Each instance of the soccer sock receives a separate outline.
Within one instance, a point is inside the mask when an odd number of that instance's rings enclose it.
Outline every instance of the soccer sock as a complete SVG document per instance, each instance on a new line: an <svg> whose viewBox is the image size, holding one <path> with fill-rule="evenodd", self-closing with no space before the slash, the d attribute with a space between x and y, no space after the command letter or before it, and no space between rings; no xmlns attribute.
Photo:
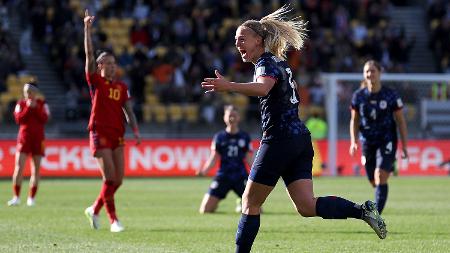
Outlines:
<svg viewBox="0 0 450 253"><path fill-rule="evenodd" d="M106 190L106 186L107 185L103 184L101 191L93 205L94 210L94 214L97 216L104 204L102 196L104 191ZM122 184L114 184L114 190L113 195L121 185Z"/></svg>
<svg viewBox="0 0 450 253"><path fill-rule="evenodd" d="M105 205L106 211L108 215L111 224L112 223L117 219L117 218L115 210L114 195L115 187L113 182L111 181L106 180L104 183L104 192L102 187L102 196L103 202Z"/></svg>
<svg viewBox="0 0 450 253"><path fill-rule="evenodd" d="M377 204L377 208L379 213L381 214L384 208L385 204L387 200L388 192L388 184L379 184L381 185L377 185L375 191L375 201Z"/></svg>
<svg viewBox="0 0 450 253"><path fill-rule="evenodd" d="M120 189L121 184L115 184L114 187L114 195L118 189L119 187Z"/></svg>
<svg viewBox="0 0 450 253"><path fill-rule="evenodd" d="M324 197L318 197L316 204L316 215L321 217L324 219L341 219L352 218L361 219L362 215L362 210L361 205L356 204L348 200L339 197L333 196L328 196Z"/></svg>
<svg viewBox="0 0 450 253"><path fill-rule="evenodd" d="M245 253L250 252L252 246L258 232L260 224L260 215L250 215L242 214L239 222L238 229L236 235L236 253Z"/></svg>
<svg viewBox="0 0 450 253"><path fill-rule="evenodd" d="M13 189L14 195L15 197L19 197L20 196L21 186L22 185L13 184Z"/></svg>
<svg viewBox="0 0 450 253"><path fill-rule="evenodd" d="M36 185L34 185L30 187L29 190L29 197L34 199L37 192L38 186Z"/></svg>

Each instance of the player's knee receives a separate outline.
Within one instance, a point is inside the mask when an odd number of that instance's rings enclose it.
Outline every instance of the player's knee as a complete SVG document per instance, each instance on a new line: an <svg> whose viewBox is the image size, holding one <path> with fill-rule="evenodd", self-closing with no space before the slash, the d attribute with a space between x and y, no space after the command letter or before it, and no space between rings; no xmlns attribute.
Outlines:
<svg viewBox="0 0 450 253"><path fill-rule="evenodd" d="M315 210L313 208L309 208L301 207L302 208L297 207L297 212L303 217L314 217L315 215Z"/></svg>
<svg viewBox="0 0 450 253"><path fill-rule="evenodd" d="M199 210L200 215L201 214L214 213L216 209L216 207L205 205L206 206L201 206Z"/></svg>

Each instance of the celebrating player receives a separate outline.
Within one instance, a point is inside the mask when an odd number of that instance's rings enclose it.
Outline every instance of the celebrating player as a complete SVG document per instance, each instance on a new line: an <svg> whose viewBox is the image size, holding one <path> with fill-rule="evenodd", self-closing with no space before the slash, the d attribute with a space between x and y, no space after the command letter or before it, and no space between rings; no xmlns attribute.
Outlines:
<svg viewBox="0 0 450 253"><path fill-rule="evenodd" d="M93 155L97 159L103 178L103 184L99 195L94 204L86 209L85 213L89 220L90 224L93 229L99 229L98 213L104 204L111 224L110 229L111 232L122 232L124 228L118 219L116 214L114 197L115 193L122 183L124 175L124 134L125 130L124 121L124 116L132 128L137 144L141 143L136 118L133 112L126 84L116 79L115 78L117 68L115 57L109 52L101 52L98 57L94 59L93 47L91 37L91 30L94 19L86 9L84 20L84 29L85 35L84 42L86 58L86 64L85 68L86 76L89 85L92 103L92 109L88 127L90 136L90 145Z"/></svg>
<svg viewBox="0 0 450 253"><path fill-rule="evenodd" d="M375 203L368 201L361 205L356 204L350 201L336 196L314 197L312 175L312 161L314 153L312 146L310 134L308 130L298 117L298 106L299 102L292 72L285 60L286 50L290 47L298 49L302 48L305 36L304 31L304 22L297 18L290 20L286 18L286 14L291 10L284 6L278 10L259 20L248 20L238 27L235 38L235 45L240 53L243 61L253 63L255 67L253 82L245 83L238 83L227 81L216 69L216 78L205 78L201 85L208 92L234 91L250 96L259 96L260 101L262 129L263 133L260 147L256 155L242 199L242 213L236 236L236 252L249 252L259 229L260 223L260 208L276 184L280 177L284 180L289 195L299 214L306 217L319 216L325 219L342 219L351 218L362 219L368 223L382 240L386 237L386 225L377 211Z"/></svg>
<svg viewBox="0 0 450 253"><path fill-rule="evenodd" d="M28 155L31 155L32 159L31 174L29 186L29 193L27 201L28 206L35 206L35 198L37 191L40 177L39 172L41 160L45 153L44 140L45 136L44 131L44 127L50 115L49 108L46 102L38 96L39 90L36 83L31 82L25 84L23 89L24 99L19 100L16 105L14 112L14 117L17 124L19 124L19 131L17 139L17 145L15 159L15 167L12 180L14 197L6 203L10 206L15 206L20 204L20 193L23 176L23 172Z"/></svg>
<svg viewBox="0 0 450 253"><path fill-rule="evenodd" d="M390 174L394 169L395 158L397 147L397 126L399 130L402 146L402 158L408 158L407 148L407 129L404 117L402 111L403 103L397 92L391 89L381 85L380 79L381 71L381 66L376 61L370 60L365 63L363 72L364 78L360 89L354 92L351 103L351 112L350 129L351 143L349 152L353 156L358 148L357 141L357 134L360 133L360 139L362 146L362 156L361 160L366 169L366 173L370 182L375 189L375 200L377 204L378 212L382 213L384 207L388 196L388 179Z"/></svg>
<svg viewBox="0 0 450 253"><path fill-rule="evenodd" d="M250 166L253 160L250 136L245 132L239 129L240 116L237 108L231 105L224 106L224 121L226 125L226 129L215 134L211 146L211 153L208 159L202 168L196 173L199 175L206 175L220 157L220 167L215 177L214 181L210 185L208 193L205 194L199 210L200 213L210 213L215 212L220 201L225 198L228 192L232 190L241 198L244 191L248 175L244 161ZM239 200L236 207L236 212L241 212L241 204Z"/></svg>

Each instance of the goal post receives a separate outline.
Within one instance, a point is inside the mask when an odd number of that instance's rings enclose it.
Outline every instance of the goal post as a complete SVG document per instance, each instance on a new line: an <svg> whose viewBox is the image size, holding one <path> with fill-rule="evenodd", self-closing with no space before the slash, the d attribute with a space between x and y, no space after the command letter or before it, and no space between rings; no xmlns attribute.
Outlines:
<svg viewBox="0 0 450 253"><path fill-rule="evenodd" d="M338 110L339 106L345 106L349 108L351 96L345 105L340 105L338 99L338 83L344 84L349 83L353 86L353 91L359 87L359 83L363 80L363 75L360 73L322 73L321 77L326 93L326 101L325 105L328 125L328 135L327 139L328 147L327 167L331 176L337 176L337 166L338 162L337 155L337 144L339 136L339 124L338 120L340 116ZM438 83L444 83L447 87L450 83L450 74L421 74L417 73L399 74L385 73L381 75L381 80L383 84L388 83L394 83L393 87L395 88L395 84L407 84L411 86L411 89L416 89L418 101L413 102L420 106L420 101L428 95L426 91L430 89L431 84ZM346 126L346 131L349 132L349 122Z"/></svg>

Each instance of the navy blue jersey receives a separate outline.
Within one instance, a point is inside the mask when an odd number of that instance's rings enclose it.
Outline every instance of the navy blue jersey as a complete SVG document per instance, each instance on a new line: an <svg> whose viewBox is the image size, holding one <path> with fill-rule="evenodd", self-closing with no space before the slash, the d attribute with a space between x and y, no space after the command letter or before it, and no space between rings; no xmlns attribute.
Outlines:
<svg viewBox="0 0 450 253"><path fill-rule="evenodd" d="M262 141L267 141L273 139L289 139L295 136L310 133L298 116L298 109L299 101L294 80L293 79L292 72L287 63L270 53L264 53L258 60L255 65L254 82L259 77L269 77L275 79L276 81L273 87L266 96L260 97L261 117L262 128L263 134Z"/></svg>
<svg viewBox="0 0 450 253"><path fill-rule="evenodd" d="M397 140L396 124L394 118L394 112L402 108L403 107L403 103L397 92L387 87L382 86L379 92L375 93L370 93L367 88L361 88L354 92L352 97L351 106L360 116L360 139L363 144L375 145L378 144L386 143Z"/></svg>
<svg viewBox="0 0 450 253"><path fill-rule="evenodd" d="M238 133L234 134L227 133L224 129L215 135L213 139L212 146L221 157L220 166L216 176L219 177L226 177L233 180L248 176L244 161L246 156L247 152L251 151L251 143L250 136L246 132L240 131Z"/></svg>

